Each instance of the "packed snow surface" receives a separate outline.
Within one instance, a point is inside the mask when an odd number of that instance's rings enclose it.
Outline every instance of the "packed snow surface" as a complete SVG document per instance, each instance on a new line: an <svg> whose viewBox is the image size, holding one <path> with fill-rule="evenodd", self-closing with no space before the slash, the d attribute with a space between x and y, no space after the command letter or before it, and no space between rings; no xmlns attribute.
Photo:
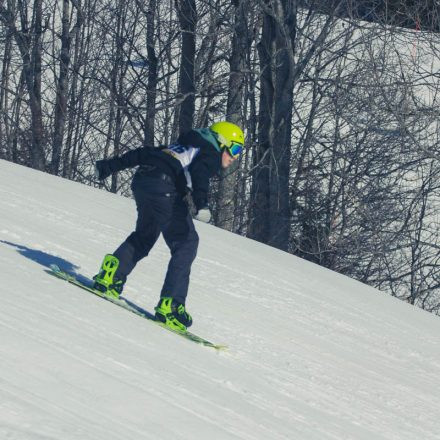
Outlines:
<svg viewBox="0 0 440 440"><path fill-rule="evenodd" d="M275 249L204 224L196 224L201 239L198 257L194 264L187 306L194 319L193 332L230 348L223 353L192 343L112 304L46 274L51 263L88 278L96 274L105 253L111 253L132 230L137 215L133 200L0 160L0 271L1 275L0 350L0 440L77 440L209 439L320 440L335 439L372 440L421 440L440 439L440 318L413 307L365 285ZM168 249L161 238L148 258L140 262L126 284L125 297L152 312L156 305L169 257Z"/></svg>

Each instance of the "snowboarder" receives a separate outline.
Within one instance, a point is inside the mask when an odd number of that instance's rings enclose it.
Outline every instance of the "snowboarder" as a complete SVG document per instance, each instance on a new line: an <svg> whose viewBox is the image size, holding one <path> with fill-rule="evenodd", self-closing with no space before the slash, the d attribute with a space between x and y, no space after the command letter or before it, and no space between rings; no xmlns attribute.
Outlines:
<svg viewBox="0 0 440 440"><path fill-rule="evenodd" d="M155 309L156 318L173 329L184 330L192 324L192 319L185 307L191 266L196 256L199 238L194 226L192 218L209 223L211 215L208 205L209 180L222 168L227 168L238 158L244 147L244 134L238 126L229 122L224 121L215 123L208 128L195 129L183 134L171 145L159 148L145 147L131 151L119 157L96 161L96 173L99 180L103 180L115 172L131 167L139 166L132 180L131 188L136 202L138 215L135 229L113 253L105 256L99 273L94 277L94 287L113 297L118 298L129 275L139 261L148 255L161 233L171 251L171 255L159 302Z"/></svg>

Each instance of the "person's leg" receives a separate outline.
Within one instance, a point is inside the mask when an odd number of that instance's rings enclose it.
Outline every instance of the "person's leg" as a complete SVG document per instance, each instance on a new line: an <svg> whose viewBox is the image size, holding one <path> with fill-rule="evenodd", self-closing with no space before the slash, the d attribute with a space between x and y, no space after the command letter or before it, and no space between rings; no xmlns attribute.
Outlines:
<svg viewBox="0 0 440 440"><path fill-rule="evenodd" d="M150 251L156 242L160 233L160 230L155 222L154 217L151 216L151 211L146 203L142 205L138 205L138 218L135 231L131 233L123 243L117 248L113 254L119 261L117 276L125 281L127 277L132 271L138 262L149 254Z"/></svg>
<svg viewBox="0 0 440 440"><path fill-rule="evenodd" d="M157 223L171 252L171 257L161 294L161 298L155 310L157 319L174 329L183 330L192 325L192 319L185 307L185 302L188 290L190 269L197 252L198 238L193 222L186 205L181 196L175 193L151 196L151 207Z"/></svg>
<svg viewBox="0 0 440 440"><path fill-rule="evenodd" d="M161 293L161 297L171 297L181 304L185 304L188 291L191 267L197 253L199 238L194 226L193 221L186 205L182 198L177 196L174 201L172 209L172 217L168 223L160 225L164 238L171 252L171 257L164 283Z"/></svg>
<svg viewBox="0 0 440 440"><path fill-rule="evenodd" d="M132 189L136 203L138 214L135 231L130 234L127 238L116 250L113 254L106 255L103 262L99 273L94 277L95 281L94 287L103 291L111 296L118 297L122 290L127 277L141 259L148 255L151 249L154 245L160 233L159 227L156 221L150 203L149 190L156 190L158 185L156 180L135 178L132 185Z"/></svg>
<svg viewBox="0 0 440 440"><path fill-rule="evenodd" d="M160 183L155 180L147 179L140 181L134 180L132 187L133 194L136 202L138 215L136 224L136 228L116 250L113 254L119 261L119 267L116 275L125 281L139 261L147 256L156 242L160 234L160 229L155 217L154 212L155 203L152 203L152 196L150 191L158 190Z"/></svg>

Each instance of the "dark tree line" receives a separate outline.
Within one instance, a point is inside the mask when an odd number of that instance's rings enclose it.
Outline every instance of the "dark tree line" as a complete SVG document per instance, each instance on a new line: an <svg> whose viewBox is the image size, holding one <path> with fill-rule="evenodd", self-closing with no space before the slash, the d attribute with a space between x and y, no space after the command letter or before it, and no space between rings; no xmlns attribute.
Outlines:
<svg viewBox="0 0 440 440"><path fill-rule="evenodd" d="M0 0L0 158L97 186L93 178L93 161L145 145L169 144L181 131L226 119L241 125L246 131L247 149L234 166L221 174L213 183L211 200L215 224L366 282L432 312L440 313L438 209L439 197L439 94L438 7L433 2L350 0L315 1L297 0L123 0L28 0ZM128 195L132 169L112 176L103 186L110 191Z"/></svg>

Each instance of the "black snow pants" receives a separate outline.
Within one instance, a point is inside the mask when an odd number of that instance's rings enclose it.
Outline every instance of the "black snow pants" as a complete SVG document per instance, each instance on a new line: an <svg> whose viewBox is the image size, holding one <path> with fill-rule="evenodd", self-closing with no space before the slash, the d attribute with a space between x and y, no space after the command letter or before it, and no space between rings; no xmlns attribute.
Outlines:
<svg viewBox="0 0 440 440"><path fill-rule="evenodd" d="M175 298L178 302L185 304L188 289L191 266L196 256L199 238L194 226L193 221L182 195L177 192L174 184L164 176L153 176L146 174L136 173L131 186L136 203L138 214L136 228L119 247L113 254L120 260L116 276L124 281L140 260L148 255L161 233L171 252L171 257L161 293L161 297L167 296Z"/></svg>

